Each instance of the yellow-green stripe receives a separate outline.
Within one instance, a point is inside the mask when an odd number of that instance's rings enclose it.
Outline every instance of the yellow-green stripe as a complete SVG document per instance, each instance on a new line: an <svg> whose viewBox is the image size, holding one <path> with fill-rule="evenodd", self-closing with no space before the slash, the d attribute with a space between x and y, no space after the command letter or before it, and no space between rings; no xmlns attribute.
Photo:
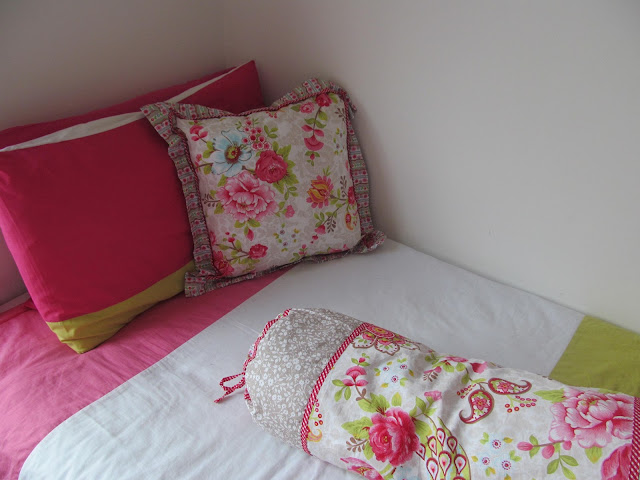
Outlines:
<svg viewBox="0 0 640 480"><path fill-rule="evenodd" d="M602 388L625 393L635 396L640 396L640 335L597 318L585 316L563 355L551 373L551 378L567 384L576 386Z"/></svg>
<svg viewBox="0 0 640 480"><path fill-rule="evenodd" d="M78 353L84 353L92 349L112 336L121 328L139 314L161 301L176 295L184 290L184 278L186 272L195 269L192 261L177 271L164 278L145 290L119 303L99 311L59 322L47 322L48 326L58 337L61 342L66 344Z"/></svg>

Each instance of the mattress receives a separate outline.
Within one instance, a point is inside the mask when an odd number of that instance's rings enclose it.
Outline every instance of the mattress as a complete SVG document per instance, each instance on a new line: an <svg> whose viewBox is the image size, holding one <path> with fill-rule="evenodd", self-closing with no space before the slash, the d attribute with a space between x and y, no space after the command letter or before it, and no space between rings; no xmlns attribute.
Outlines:
<svg viewBox="0 0 640 480"><path fill-rule="evenodd" d="M601 387L607 378L623 378L627 393L638 395L638 336L531 294L486 279L389 240L372 254L351 256L321 264L305 264L193 298L175 297L145 312L104 345L81 356L57 342L37 312L24 303L0 315L0 408L4 415L0 423L0 477L10 479L176 479L236 478L277 479L347 479L355 476L280 443L253 423L241 395L232 396L219 405L212 401L221 395L220 379L238 373L253 342L269 320L288 307L327 308L399 332L440 352L482 359L552 377L570 384L572 379L590 381ZM622 356L625 362L616 361L612 355Z"/></svg>

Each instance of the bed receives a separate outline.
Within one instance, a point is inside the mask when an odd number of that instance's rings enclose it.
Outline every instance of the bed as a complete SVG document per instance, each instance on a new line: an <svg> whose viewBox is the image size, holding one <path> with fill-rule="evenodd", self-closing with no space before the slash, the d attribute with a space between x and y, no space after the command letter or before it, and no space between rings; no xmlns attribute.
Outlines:
<svg viewBox="0 0 640 480"><path fill-rule="evenodd" d="M36 479L41 478L306 478L322 479L351 478L351 474L309 457L273 439L252 422L240 394L218 405L212 401L222 394L218 381L236 371L267 321L289 306L327 307L407 334L439 351L476 357L548 375L560 364L583 320L582 314L521 291L477 276L390 240L368 256L352 256L319 265L302 265L190 299L181 296L165 301L140 316L105 345L80 356L63 345L49 341L51 333L37 313L23 304L5 313L0 324L3 333L2 370L2 471L6 478ZM628 383L636 395L639 384L636 379ZM629 368L628 375L637 375L637 369ZM629 350L627 359L638 353ZM175 328L188 325L188 331Z"/></svg>
<svg viewBox="0 0 640 480"><path fill-rule="evenodd" d="M568 384L609 389L640 397L640 336L531 294L491 281L390 240L375 236L376 248L367 248L365 255L342 255L358 246L329 254L330 262L292 264L243 277L245 281L211 285L209 278L187 278L187 297L169 289L149 301L148 290L132 296L139 303L122 302L116 315L107 307L108 321L121 322L88 348L78 331L93 327L94 316L73 317L89 300L100 303L105 291L95 288L64 305L72 311L71 320L60 320L60 304L42 308L51 292L35 284L36 297L6 309L0 316L0 411L0 477L10 479L175 479L229 478L312 479L354 478L353 474L320 461L275 440L252 421L240 394L218 404L213 401L222 395L220 380L236 373L267 322L289 307L328 308L406 335L440 352L485 360L547 376ZM156 274L184 277L185 271L207 276L206 260L218 270L223 268L215 255L198 259L199 232L186 228L180 238L196 239L196 270L190 261L192 245L188 244L186 255L176 255L170 268ZM354 175L358 208L368 203L365 179ZM314 92L318 106L337 102L325 84L310 85L328 94ZM345 226L351 232L351 197L343 187L344 202L332 204L346 207ZM60 288L80 289L87 280L62 277ZM246 238L253 238L256 222L239 222ZM198 117L188 132L193 137L203 137ZM260 248L234 260L264 258ZM636 414L634 448L640 447L640 422ZM314 236L323 235L326 219L318 218ZM173 246L183 248L177 232L173 232ZM319 139L306 142L312 156ZM321 188L315 184L310 203L321 193ZM122 304L129 308L127 320L122 322ZM283 202L279 210L287 219L290 213ZM371 219L359 208L362 224ZM38 266L20 269L30 276ZM274 153L286 157L287 152L275 146ZM346 144L360 161L353 142ZM162 114L155 128L162 134ZM206 243L214 243L209 232L205 232ZM313 123L313 135L323 128ZM63 343L56 341L53 329Z"/></svg>

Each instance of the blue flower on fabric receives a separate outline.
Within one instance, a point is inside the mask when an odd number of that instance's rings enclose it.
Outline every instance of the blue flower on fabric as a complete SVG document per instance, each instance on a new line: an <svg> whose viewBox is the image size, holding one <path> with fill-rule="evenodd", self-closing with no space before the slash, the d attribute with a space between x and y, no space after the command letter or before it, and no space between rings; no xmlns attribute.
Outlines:
<svg viewBox="0 0 640 480"><path fill-rule="evenodd" d="M217 137L213 140L214 151L211 157L213 161L212 169L216 174L221 175L223 174L228 177L232 177L240 173L244 164L252 157L252 151L243 142L244 137L241 133L230 130L221 132L221 136Z"/></svg>

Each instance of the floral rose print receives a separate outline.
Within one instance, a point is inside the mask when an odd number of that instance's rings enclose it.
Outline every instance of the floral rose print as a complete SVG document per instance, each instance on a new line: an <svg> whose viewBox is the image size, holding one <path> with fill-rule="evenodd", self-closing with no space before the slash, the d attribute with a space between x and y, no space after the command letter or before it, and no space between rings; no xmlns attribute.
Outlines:
<svg viewBox="0 0 640 480"><path fill-rule="evenodd" d="M221 251L213 250L213 261L214 267L218 270L219 274L225 276L229 276L233 274L234 270L233 266L227 261Z"/></svg>
<svg viewBox="0 0 640 480"><path fill-rule="evenodd" d="M349 205L355 205L356 203L356 199L354 187L349 187L348 190L348 201Z"/></svg>
<svg viewBox="0 0 640 480"><path fill-rule="evenodd" d="M368 384L367 380L363 378L359 379L357 378L361 376L366 375L365 369L360 366L355 366L348 369L345 374L349 377L343 380L343 384L346 386L356 386L360 387L365 386Z"/></svg>
<svg viewBox="0 0 640 480"><path fill-rule="evenodd" d="M592 391L582 391L568 387L565 391L565 400L555 404L550 408L554 416L549 436L553 441L577 441L582 448L603 447L610 443L613 436L622 439L630 439L632 435L633 423L633 403L627 395L606 394L607 395Z"/></svg>
<svg viewBox="0 0 640 480"><path fill-rule="evenodd" d="M255 174L259 179L269 183L274 183L283 179L287 174L287 164L280 155L271 150L270 150L260 152L260 156L256 163L255 170Z"/></svg>
<svg viewBox="0 0 640 480"><path fill-rule="evenodd" d="M294 216L295 215L295 211L292 205L288 205L285 211L285 216L286 218L290 218Z"/></svg>
<svg viewBox="0 0 640 480"><path fill-rule="evenodd" d="M225 186L217 191L217 197L221 202L226 213L230 214L238 221L243 222L253 219L260 221L266 216L277 212L277 204L274 199L276 194L265 184L261 184L259 180L247 171L244 171L235 177L228 179Z"/></svg>
<svg viewBox="0 0 640 480"><path fill-rule="evenodd" d="M326 176L317 176L317 179L311 181L311 187L307 192L308 195L307 202L311 204L312 208L320 208L328 206L334 186L330 178Z"/></svg>
<svg viewBox="0 0 640 480"><path fill-rule="evenodd" d="M311 151L317 152L318 151L322 149L324 145L324 143L317 139L315 135L314 136L306 138L304 140L306 147Z"/></svg>
<svg viewBox="0 0 640 480"><path fill-rule="evenodd" d="M332 101L328 95L323 93L323 94L316 96L316 103L321 107L325 107L331 105Z"/></svg>
<svg viewBox="0 0 640 480"><path fill-rule="evenodd" d="M386 410L385 414L376 413L371 418L373 425L369 430L369 440L374 454L377 460L383 462L389 461L391 465L398 466L404 463L410 459L414 452L418 450L420 444L412 418L409 414L400 408L393 407Z"/></svg>
<svg viewBox="0 0 640 480"><path fill-rule="evenodd" d="M214 139L213 144L214 150L210 157L213 160L212 169L218 175L224 174L228 177L233 177L241 172L244 164L251 158L252 152L243 143L244 136L240 133L236 131L229 130L227 131L222 131L220 136Z"/></svg>
<svg viewBox="0 0 640 480"><path fill-rule="evenodd" d="M626 479L630 478L630 470L631 466L630 462L631 454L631 444L627 443L613 451L611 455L603 462L601 469L602 480L613 480Z"/></svg>
<svg viewBox="0 0 640 480"><path fill-rule="evenodd" d="M190 129L191 138L192 140L197 141L203 139L207 137L208 133L204 128L203 126L199 125L195 124L197 125L193 125Z"/></svg>
<svg viewBox="0 0 640 480"><path fill-rule="evenodd" d="M495 393L511 393L516 391L517 385L507 382L500 382L501 390ZM487 362L471 362L470 364L474 373L481 373L487 368L488 364ZM463 357L455 356L444 356L443 359L451 363L465 363L469 361L469 360Z"/></svg>
<svg viewBox="0 0 640 480"><path fill-rule="evenodd" d="M251 247L248 253L248 256L253 259L258 259L263 257L267 254L268 248L265 246L261 244L256 244Z"/></svg>
<svg viewBox="0 0 640 480"><path fill-rule="evenodd" d="M326 143L319 139L325 136L324 130L327 126L328 115L322 108L328 107L333 103L338 101L337 97L333 94L321 93L315 97L315 104L312 102L306 102L300 105L295 105L291 107L294 111L306 114L311 114L316 113L311 117L304 118L305 124L300 127L306 132L310 133L309 137L304 138L304 143L307 148L305 155L309 158L307 160L313 167L316 159L320 158L320 152ZM341 153L345 150L340 149ZM315 106L318 105L317 111Z"/></svg>
<svg viewBox="0 0 640 480"><path fill-rule="evenodd" d="M315 108L313 103L311 102L307 102L301 105L300 106L300 112L307 114L311 113L313 112Z"/></svg>
<svg viewBox="0 0 640 480"><path fill-rule="evenodd" d="M242 140L243 144L250 145L253 150L257 151L270 150L271 146L265 137L269 134L260 126L255 124L251 118L247 118L243 124L240 122L238 126L238 130L245 133L247 135Z"/></svg>
<svg viewBox="0 0 640 480"><path fill-rule="evenodd" d="M348 457L339 459L347 464L347 469L356 473L364 477L369 480L385 480L380 473L375 470L371 465L366 462L353 457Z"/></svg>
<svg viewBox="0 0 640 480"><path fill-rule="evenodd" d="M440 391L426 391L428 392L424 392L424 396L428 398L431 398L434 402L442 399L442 392Z"/></svg>
<svg viewBox="0 0 640 480"><path fill-rule="evenodd" d="M188 149L184 159L195 172L195 185L189 184L188 208L199 216L203 214L207 229L200 229L194 242L202 249L202 242L211 249L209 255L199 255L199 272L214 271L212 250L222 252L228 264L221 271L233 271L233 276L255 274L309 257L347 251L361 245L363 249L372 249L375 244L362 239L363 232L370 229L368 214L364 226L359 205L360 189L355 193L352 171L360 172L363 167L351 165L358 149L353 134L349 135L349 105L346 96L332 86L314 83L303 93L296 93L275 111L257 110L247 115L222 115L217 111L203 107L169 109L158 107L153 111L167 116L172 109L176 116L153 123L163 133L173 122L181 142L186 141ZM211 284L192 286L191 293L230 281L220 278L210 278ZM325 139L331 132L345 132L334 140L332 135L328 148ZM201 234L208 231L216 232L214 237L206 238ZM217 277L213 274L199 273L195 276ZM250 249L255 245L263 245L266 249L258 248ZM334 148L338 148L341 154L333 154ZM224 259L217 253L219 263Z"/></svg>
<svg viewBox="0 0 640 480"><path fill-rule="evenodd" d="M323 437L317 449L309 448L310 452L336 464L345 463L347 468L368 478L400 479L467 480L471 478L490 478L505 480L520 478L627 479L636 466L638 455L633 453L634 397L568 387L545 377L500 367L490 362L449 355L439 355L434 351L386 329L362 323L354 340L351 336L342 356L328 370L327 381L318 394L319 401L335 407L323 410ZM402 385L398 378L409 369L424 372L424 376L414 376ZM392 354L387 349L388 345L396 345ZM451 422L456 423L453 430L446 426ZM407 351L407 345L418 347Z"/></svg>

